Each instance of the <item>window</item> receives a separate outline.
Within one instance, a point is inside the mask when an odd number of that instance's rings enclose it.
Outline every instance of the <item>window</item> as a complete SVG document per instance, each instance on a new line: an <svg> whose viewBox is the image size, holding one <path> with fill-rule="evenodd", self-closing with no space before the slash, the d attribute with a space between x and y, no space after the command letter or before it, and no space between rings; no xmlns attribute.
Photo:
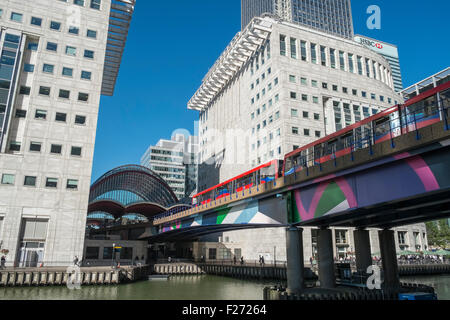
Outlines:
<svg viewBox="0 0 450 320"><path fill-rule="evenodd" d="M11 18L9 18L13 21L20 22L22 22L23 15L19 13L13 12L11 14Z"/></svg>
<svg viewBox="0 0 450 320"><path fill-rule="evenodd" d="M321 136L321 132L319 131L315 131L315 136L318 138L322 137Z"/></svg>
<svg viewBox="0 0 450 320"><path fill-rule="evenodd" d="M66 54L72 56L76 56L76 49L75 47L67 46L66 47Z"/></svg>
<svg viewBox="0 0 450 320"><path fill-rule="evenodd" d="M286 56L286 36L282 35L280 35L280 55L282 56Z"/></svg>
<svg viewBox="0 0 450 320"><path fill-rule="evenodd" d="M75 5L84 6L84 0L74 0L73 2Z"/></svg>
<svg viewBox="0 0 450 320"><path fill-rule="evenodd" d="M322 84L322 88L324 89L328 89L328 84L323 82Z"/></svg>
<svg viewBox="0 0 450 320"><path fill-rule="evenodd" d="M62 145L58 145L52 144L51 147L50 153L55 154L61 154L62 152Z"/></svg>
<svg viewBox="0 0 450 320"><path fill-rule="evenodd" d="M2 177L2 184L7 185L14 185L15 180L15 176L12 174L3 174Z"/></svg>
<svg viewBox="0 0 450 320"><path fill-rule="evenodd" d="M47 111L43 110L36 110L35 117L35 119L41 119L45 120L47 115Z"/></svg>
<svg viewBox="0 0 450 320"><path fill-rule="evenodd" d="M51 21L50 24L50 29L54 30L59 31L61 27L61 23L59 22Z"/></svg>
<svg viewBox="0 0 450 320"><path fill-rule="evenodd" d="M312 87L318 87L318 82L315 80L311 80Z"/></svg>
<svg viewBox="0 0 450 320"><path fill-rule="evenodd" d="M26 110L22 110L18 109L17 111L16 109L15 117L18 118L25 118L27 113L27 111Z"/></svg>
<svg viewBox="0 0 450 320"><path fill-rule="evenodd" d="M307 56L306 43L305 41L301 41L301 57L302 61L307 61Z"/></svg>
<svg viewBox="0 0 450 320"><path fill-rule="evenodd" d="M330 56L331 68L335 69L336 67L336 62L335 49L330 49Z"/></svg>
<svg viewBox="0 0 450 320"><path fill-rule="evenodd" d="M309 118L309 112L305 111L303 111L303 118Z"/></svg>
<svg viewBox="0 0 450 320"><path fill-rule="evenodd" d="M290 92L290 98L292 99L296 99L297 97L297 96L296 92Z"/></svg>
<svg viewBox="0 0 450 320"><path fill-rule="evenodd" d="M290 46L291 54L291 58L296 59L297 59L297 40L294 38L290 38Z"/></svg>
<svg viewBox="0 0 450 320"><path fill-rule="evenodd" d="M81 74L81 79L87 80L91 80L91 77L92 73L87 71L82 71Z"/></svg>
<svg viewBox="0 0 450 320"><path fill-rule="evenodd" d="M30 143L30 147L29 151L34 152L40 152L41 150L41 143L37 142L32 142Z"/></svg>
<svg viewBox="0 0 450 320"><path fill-rule="evenodd" d="M303 85L307 85L307 78L303 78L302 76L301 80L301 84Z"/></svg>
<svg viewBox="0 0 450 320"><path fill-rule="evenodd" d="M63 66L62 75L65 76L72 77L73 75L73 70L72 68L64 67Z"/></svg>
<svg viewBox="0 0 450 320"><path fill-rule="evenodd" d="M209 248L209 252L207 253L209 253L208 258L209 256L209 260L216 260L216 250L217 252L216 248Z"/></svg>
<svg viewBox="0 0 450 320"><path fill-rule="evenodd" d="M74 156L81 156L82 150L82 148L80 147L76 147L72 146L71 151L71 155Z"/></svg>
<svg viewBox="0 0 450 320"><path fill-rule="evenodd" d="M339 51L339 55L340 69L343 71L345 71L345 62L344 53L343 51Z"/></svg>
<svg viewBox="0 0 450 320"><path fill-rule="evenodd" d="M349 72L354 73L354 67L353 54L348 54L348 60L349 68Z"/></svg>
<svg viewBox="0 0 450 320"><path fill-rule="evenodd" d="M28 45L28 49L32 51L37 51L38 47L38 43L30 42Z"/></svg>
<svg viewBox="0 0 450 320"><path fill-rule="evenodd" d="M348 92L348 88L344 87L342 89L343 93L347 94Z"/></svg>
<svg viewBox="0 0 450 320"><path fill-rule="evenodd" d="M12 141L10 144L10 148L9 146L10 151L20 151L21 145L21 143L16 141Z"/></svg>
<svg viewBox="0 0 450 320"><path fill-rule="evenodd" d="M92 38L96 39L97 37L97 31L91 30L88 29L87 32L86 36L90 38Z"/></svg>
<svg viewBox="0 0 450 320"><path fill-rule="evenodd" d="M70 26L68 31L70 34L79 35L79 28L74 26Z"/></svg>
<svg viewBox="0 0 450 320"><path fill-rule="evenodd" d="M308 101L308 95L304 94L302 94L302 101Z"/></svg>
<svg viewBox="0 0 450 320"><path fill-rule="evenodd" d="M292 127L292 134L297 135L299 134L299 128L297 127Z"/></svg>
<svg viewBox="0 0 450 320"><path fill-rule="evenodd" d="M36 67L32 64L25 63L24 66L24 72L26 72L33 73L34 71L34 67Z"/></svg>
<svg viewBox="0 0 450 320"><path fill-rule="evenodd" d="M319 98L318 97L314 97L313 95L313 103L318 104L319 102Z"/></svg>
<svg viewBox="0 0 450 320"><path fill-rule="evenodd" d="M100 248L98 247L86 247L86 259L91 260L95 260L99 259L99 252Z"/></svg>
<svg viewBox="0 0 450 320"><path fill-rule="evenodd" d="M40 26L41 26L42 22L42 19L41 18L33 17L31 19L31 25Z"/></svg>
<svg viewBox="0 0 450 320"><path fill-rule="evenodd" d="M311 62L315 64L317 64L317 59L316 44L311 43Z"/></svg>
<svg viewBox="0 0 450 320"><path fill-rule="evenodd" d="M67 115L68 114L64 113L57 112L55 117L55 121L64 122L66 122Z"/></svg>
<svg viewBox="0 0 450 320"><path fill-rule="evenodd" d="M52 42L47 42L47 46L46 49L50 51L55 51L56 53L57 49L57 44Z"/></svg>
<svg viewBox="0 0 450 320"><path fill-rule="evenodd" d="M334 91L338 91L338 86L336 85L332 85L332 90Z"/></svg>
<svg viewBox="0 0 450 320"><path fill-rule="evenodd" d="M68 179L67 182L66 188L69 189L78 189L78 180Z"/></svg>
<svg viewBox="0 0 450 320"><path fill-rule="evenodd" d="M321 62L322 66L326 66L326 47L322 46L320 46L321 56Z"/></svg>
<svg viewBox="0 0 450 320"><path fill-rule="evenodd" d="M48 73L53 74L54 70L54 65L46 64L44 64L43 67L43 71L44 73Z"/></svg>
<svg viewBox="0 0 450 320"><path fill-rule="evenodd" d="M20 89L19 93L25 95L29 95L30 93L31 88L26 86L21 86Z"/></svg>
<svg viewBox="0 0 450 320"><path fill-rule="evenodd" d="M316 113L314 113L314 120L320 120L320 114Z"/></svg>
<svg viewBox="0 0 450 320"><path fill-rule="evenodd" d="M34 176L25 176L24 181L24 186L34 186L32 187L36 186L36 179L38 179Z"/></svg>
<svg viewBox="0 0 450 320"><path fill-rule="evenodd" d="M357 96L357 90L356 89L352 89L352 94L355 96Z"/></svg>
<svg viewBox="0 0 450 320"><path fill-rule="evenodd" d="M291 109L291 117L298 117L298 110L296 109Z"/></svg>
<svg viewBox="0 0 450 320"><path fill-rule="evenodd" d="M49 96L50 94L50 87L40 86L39 93L40 95L44 95Z"/></svg>
<svg viewBox="0 0 450 320"><path fill-rule="evenodd" d="M93 59L94 57L94 51L89 50L85 50L84 53L84 57L87 58Z"/></svg>
<svg viewBox="0 0 450 320"><path fill-rule="evenodd" d="M310 136L310 130L308 129L304 129L304 135L306 136Z"/></svg>
<svg viewBox="0 0 450 320"><path fill-rule="evenodd" d="M59 91L59 98L69 99L70 97L70 91L61 89Z"/></svg>
<svg viewBox="0 0 450 320"><path fill-rule="evenodd" d="M296 76L294 75L289 75L289 81L292 83L296 83Z"/></svg>

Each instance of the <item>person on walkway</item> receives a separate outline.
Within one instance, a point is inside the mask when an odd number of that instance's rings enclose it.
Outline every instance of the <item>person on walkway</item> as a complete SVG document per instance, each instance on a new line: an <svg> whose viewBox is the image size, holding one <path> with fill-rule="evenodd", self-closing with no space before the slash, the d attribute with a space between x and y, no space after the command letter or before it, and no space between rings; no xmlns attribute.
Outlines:
<svg viewBox="0 0 450 320"><path fill-rule="evenodd" d="M235 255L233 258L233 264L236 265L237 260Z"/></svg>
<svg viewBox="0 0 450 320"><path fill-rule="evenodd" d="M259 263L261 267L262 265L262 257L260 254L259 259Z"/></svg>
<svg viewBox="0 0 450 320"><path fill-rule="evenodd" d="M261 256L261 265L264 266L265 262L264 260L264 256Z"/></svg>
<svg viewBox="0 0 450 320"><path fill-rule="evenodd" d="M6 257L4 256L1 257L1 261L0 263L1 269L4 269L5 267L6 261Z"/></svg>
<svg viewBox="0 0 450 320"><path fill-rule="evenodd" d="M313 257L310 257L310 265L313 266Z"/></svg>
<svg viewBox="0 0 450 320"><path fill-rule="evenodd" d="M241 265L245 264L244 263L244 259L242 255L240 261Z"/></svg>
<svg viewBox="0 0 450 320"><path fill-rule="evenodd" d="M73 264L76 266L80 265L79 264L79 259L76 255L73 261Z"/></svg>

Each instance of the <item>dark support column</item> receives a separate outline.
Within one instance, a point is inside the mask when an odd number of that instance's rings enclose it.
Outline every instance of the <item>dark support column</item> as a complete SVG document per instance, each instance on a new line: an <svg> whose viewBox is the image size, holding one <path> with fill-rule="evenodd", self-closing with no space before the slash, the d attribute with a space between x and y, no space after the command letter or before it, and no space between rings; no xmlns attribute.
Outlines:
<svg viewBox="0 0 450 320"><path fill-rule="evenodd" d="M303 245L302 236L303 230L295 227L291 227L286 229L286 241L287 263L287 290L288 294L297 294L301 292L304 288L304 266Z"/></svg>
<svg viewBox="0 0 450 320"><path fill-rule="evenodd" d="M389 291L397 291L400 287L400 283L398 271L397 257L396 252L394 232L393 230L386 229L379 232L379 237L381 256L382 262L382 266L384 277L383 287Z"/></svg>
<svg viewBox="0 0 450 320"><path fill-rule="evenodd" d="M318 229L318 260L319 276L320 284L322 288L334 288L336 285L335 272L334 265L333 248L332 233L331 229L326 228L324 229Z"/></svg>
<svg viewBox="0 0 450 320"><path fill-rule="evenodd" d="M356 263L357 271L362 272L366 272L368 267L372 265L371 248L370 239L370 235L368 230L360 229L354 230L354 241L355 249Z"/></svg>

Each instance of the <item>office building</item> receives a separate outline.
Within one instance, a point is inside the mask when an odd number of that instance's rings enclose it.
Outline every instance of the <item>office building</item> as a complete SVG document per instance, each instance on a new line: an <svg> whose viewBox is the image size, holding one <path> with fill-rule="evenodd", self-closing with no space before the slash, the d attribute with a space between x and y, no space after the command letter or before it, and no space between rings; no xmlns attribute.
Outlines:
<svg viewBox="0 0 450 320"><path fill-rule="evenodd" d="M399 55L397 46L385 42L362 36L358 35L354 37L355 41L372 50L385 58L388 62L391 67L394 86L395 91L399 92L403 90L403 84L400 65Z"/></svg>
<svg viewBox="0 0 450 320"><path fill-rule="evenodd" d="M197 158L198 148L197 137L193 136L186 137L182 134L175 134L170 141L162 139L154 146L150 146L141 159L141 165L150 169L163 178L171 188L179 200L186 198L195 194L197 190Z"/></svg>
<svg viewBox="0 0 450 320"><path fill-rule="evenodd" d="M100 99L101 95L113 95L134 6L135 0L89 0L63 1L47 0L33 1L5 0L0 2L0 154L0 240L1 248L9 251L6 264L22 267L70 265L76 255L82 259L95 139Z"/></svg>
<svg viewBox="0 0 450 320"><path fill-rule="evenodd" d="M350 0L251 0L241 0L241 26L243 31L253 18L261 16L264 13L275 15L284 20L337 36L352 39L354 34L353 27L351 4Z"/></svg>

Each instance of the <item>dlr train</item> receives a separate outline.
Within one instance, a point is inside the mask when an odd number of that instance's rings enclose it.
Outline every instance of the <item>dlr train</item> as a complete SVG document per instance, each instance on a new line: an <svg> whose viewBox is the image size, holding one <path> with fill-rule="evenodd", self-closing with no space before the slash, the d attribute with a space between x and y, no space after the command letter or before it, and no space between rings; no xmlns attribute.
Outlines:
<svg viewBox="0 0 450 320"><path fill-rule="evenodd" d="M281 177L290 175L305 169L343 156L360 149L368 148L373 145L419 129L441 121L445 121L445 127L449 127L448 121L450 114L450 80L434 88L425 91L408 100L403 104L397 105L336 132L307 145L299 148L285 155L283 160L273 160L199 193L192 197L192 205L203 205L257 185L263 184Z"/></svg>

